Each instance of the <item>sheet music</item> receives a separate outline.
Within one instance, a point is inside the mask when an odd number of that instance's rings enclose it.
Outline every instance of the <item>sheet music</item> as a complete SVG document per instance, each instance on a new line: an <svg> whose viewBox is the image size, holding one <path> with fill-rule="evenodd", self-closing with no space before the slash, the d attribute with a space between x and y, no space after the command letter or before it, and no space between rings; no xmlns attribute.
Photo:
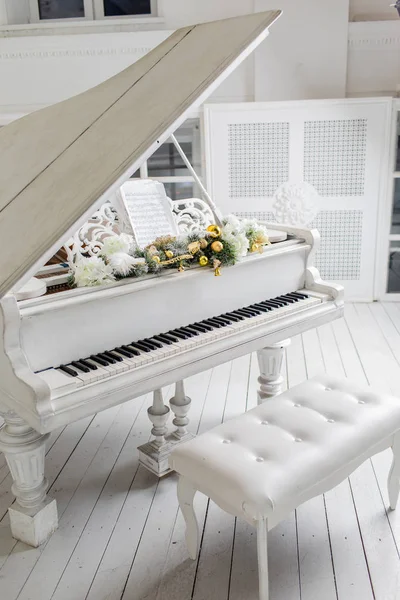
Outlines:
<svg viewBox="0 0 400 600"><path fill-rule="evenodd" d="M128 181L121 187L120 194L130 222L137 245L142 248L148 245L158 237L169 235L176 236L178 231L164 187L160 182L149 180L138 180L132 181Z"/></svg>

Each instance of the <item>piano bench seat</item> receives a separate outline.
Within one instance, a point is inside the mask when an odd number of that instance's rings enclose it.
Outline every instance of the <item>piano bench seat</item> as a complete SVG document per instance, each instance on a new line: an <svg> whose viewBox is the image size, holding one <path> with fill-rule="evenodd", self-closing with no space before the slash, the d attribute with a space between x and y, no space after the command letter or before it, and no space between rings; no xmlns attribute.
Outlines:
<svg viewBox="0 0 400 600"><path fill-rule="evenodd" d="M199 533L193 506L195 491L201 491L227 512L244 519L257 527L260 600L268 600L267 532L299 505L339 484L369 457L389 447L393 449L393 461L388 480L390 507L395 508L400 490L400 400L353 384L346 380L320 376L299 385L286 392L176 448L170 458L170 467L179 473L178 494L179 502L186 524L186 539L191 559L198 557Z"/></svg>

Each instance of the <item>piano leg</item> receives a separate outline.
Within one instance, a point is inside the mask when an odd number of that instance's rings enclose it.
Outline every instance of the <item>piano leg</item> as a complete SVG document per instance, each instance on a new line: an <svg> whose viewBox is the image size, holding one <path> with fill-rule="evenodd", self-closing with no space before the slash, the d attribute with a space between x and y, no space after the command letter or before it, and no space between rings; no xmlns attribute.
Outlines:
<svg viewBox="0 0 400 600"><path fill-rule="evenodd" d="M171 435L176 438L177 441L181 441L189 439L194 436L187 431L187 426L189 422L187 415L190 409L191 403L191 399L185 395L184 384L183 380L176 382L175 389L175 394L169 401L171 409L174 414L173 425L175 425L176 429Z"/></svg>
<svg viewBox="0 0 400 600"><path fill-rule="evenodd" d="M162 390L158 389L153 392L153 402L152 406L148 408L148 415L150 420L153 425L151 432L155 439L138 447L140 463L152 472L159 477L163 476L170 471L168 463L168 457L169 453L168 448L169 445L166 440L166 435L168 430L166 425L169 417L170 411L169 407L164 404Z"/></svg>
<svg viewBox="0 0 400 600"><path fill-rule="evenodd" d="M173 424L177 427L171 434L167 435L167 421L169 416L170 410L164 403L161 389L154 392L153 404L148 410L149 418L153 425L151 433L155 436L155 439L139 447L139 457L140 463L160 478L161 477L172 471L169 467L168 460L170 454L176 445L192 438L194 436L186 430L189 420L187 416L191 403L191 399L185 395L184 386L183 381L177 381L175 388L175 393L170 402L171 409L174 414Z"/></svg>
<svg viewBox="0 0 400 600"><path fill-rule="evenodd" d="M41 544L57 529L58 521L56 501L47 497L46 492L48 484L44 476L45 444L50 434L42 435L32 428L13 411L4 410L0 409L0 413L4 418L5 423L0 430L0 449L4 454L13 479L12 491L16 498L16 503L9 508L9 513L12 535L15 539L20 540L29 545L37 547Z"/></svg>
<svg viewBox="0 0 400 600"><path fill-rule="evenodd" d="M258 392L258 404L262 403L266 400L282 392L282 386L283 382L282 369L285 349L290 343L289 339L271 345L262 349L257 352L260 374L258 381L260 385Z"/></svg>

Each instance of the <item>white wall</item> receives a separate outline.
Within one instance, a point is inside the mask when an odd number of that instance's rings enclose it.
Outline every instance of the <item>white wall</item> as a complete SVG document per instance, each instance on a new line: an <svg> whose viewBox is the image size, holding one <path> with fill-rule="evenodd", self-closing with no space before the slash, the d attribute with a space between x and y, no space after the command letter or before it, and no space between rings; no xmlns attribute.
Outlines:
<svg viewBox="0 0 400 600"><path fill-rule="evenodd" d="M344 97L346 92L346 79L349 0L255 0L256 12L273 8L283 9L283 14L271 31L269 38L255 53L255 99L259 101L313 99Z"/></svg>
<svg viewBox="0 0 400 600"><path fill-rule="evenodd" d="M368 21L391 20L395 20L399 19L397 11L389 4L394 4L395 0L350 0L350 21Z"/></svg>
<svg viewBox="0 0 400 600"><path fill-rule="evenodd" d="M163 5L160 0L160 7L165 20L162 30L145 32L76 33L80 28L76 26L72 35L37 35L37 26L33 31L34 35L27 35L19 37L0 37L0 105L3 111L18 112L18 107L37 107L64 99L92 87L126 67L159 43L176 28L190 24L220 18L229 17L252 12L253 0L202 0L198 2L194 0L165 0ZM254 101L254 57L250 56L218 89L212 96L212 101ZM17 3L21 0L11 0ZM161 28L157 22L156 27Z"/></svg>
<svg viewBox="0 0 400 600"><path fill-rule="evenodd" d="M171 29L184 26L190 24L236 16L253 12L254 4L253 0L160 0L161 4L160 7L166 22L166 27Z"/></svg>
<svg viewBox="0 0 400 600"><path fill-rule="evenodd" d="M351 14L356 13L360 6L368 10L384 8L391 0L159 0L163 23L157 21L147 26L166 30L155 32L135 32L117 31L132 25L115 26L113 32L77 34L81 30L94 29L91 24L80 27L74 25L75 31L64 25L64 35L54 35L55 27L48 31L52 35L43 35L43 28L29 26L18 31L24 37L15 37L16 31L0 31L0 110L18 112L18 107L39 106L60 100L87 89L126 67L163 39L171 29L193 23L274 8L283 8L284 14L271 28L270 35L260 48L233 73L212 96L211 101L259 101L341 97L347 95L370 95L395 92L400 81L400 19L377 23L348 23L349 1ZM15 15L21 13L28 0L7 0ZM4 0L0 0L0 24L4 14ZM95 28L108 29L110 24L103 22Z"/></svg>

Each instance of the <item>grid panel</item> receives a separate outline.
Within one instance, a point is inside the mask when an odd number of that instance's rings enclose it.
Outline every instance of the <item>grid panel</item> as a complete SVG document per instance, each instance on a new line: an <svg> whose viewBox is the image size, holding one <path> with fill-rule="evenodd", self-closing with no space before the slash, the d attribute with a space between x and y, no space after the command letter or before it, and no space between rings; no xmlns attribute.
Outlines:
<svg viewBox="0 0 400 600"><path fill-rule="evenodd" d="M328 280L339 281L360 279L361 266L362 244L363 210L340 210L336 211L321 211L310 225L318 230L321 236L321 245L316 257L316 266L319 270L322 278Z"/></svg>
<svg viewBox="0 0 400 600"><path fill-rule="evenodd" d="M228 124L228 131L229 198L254 197L272 197L277 187L289 179L289 122L273 122L271 123L254 123Z"/></svg>
<svg viewBox="0 0 400 600"><path fill-rule="evenodd" d="M345 120L304 121L304 180L312 184L318 191L321 196L337 197L358 196L364 196L366 158L367 134L367 119L349 119Z"/></svg>
<svg viewBox="0 0 400 600"><path fill-rule="evenodd" d="M318 229L321 236L320 248L316 256L315 265L318 269L323 279L332 281L359 280L361 273L363 210L339 210L337 211L321 211L308 227ZM241 218L252 218L262 221L274 222L275 220L272 212L249 212L234 213Z"/></svg>

